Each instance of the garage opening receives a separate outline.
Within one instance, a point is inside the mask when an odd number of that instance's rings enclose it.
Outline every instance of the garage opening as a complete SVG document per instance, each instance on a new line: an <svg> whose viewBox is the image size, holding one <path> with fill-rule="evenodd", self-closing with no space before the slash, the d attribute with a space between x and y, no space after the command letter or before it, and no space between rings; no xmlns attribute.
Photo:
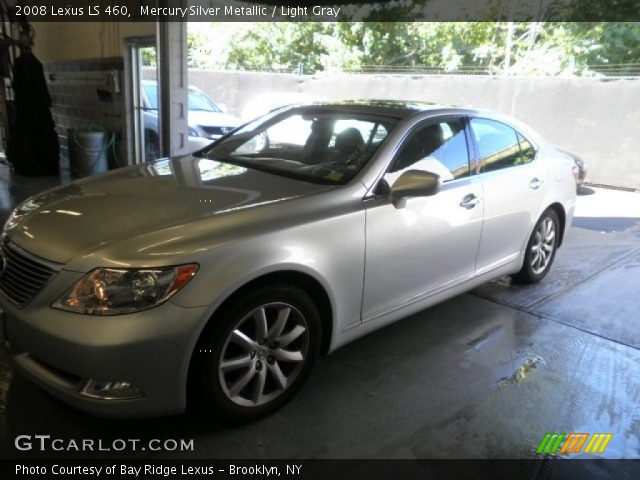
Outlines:
<svg viewBox="0 0 640 480"><path fill-rule="evenodd" d="M160 81L158 73L157 48L154 36L143 38L132 38L127 40L129 61L127 65L127 72L130 82L132 120L130 130L133 146L133 163L140 163L157 159L162 156L161 129L161 113Z"/></svg>

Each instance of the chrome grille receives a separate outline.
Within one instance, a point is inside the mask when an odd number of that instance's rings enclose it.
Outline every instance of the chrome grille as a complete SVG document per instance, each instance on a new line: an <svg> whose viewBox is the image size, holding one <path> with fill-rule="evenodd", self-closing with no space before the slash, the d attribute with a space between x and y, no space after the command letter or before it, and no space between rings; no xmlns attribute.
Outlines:
<svg viewBox="0 0 640 480"><path fill-rule="evenodd" d="M38 294L55 273L55 270L45 264L23 254L9 242L2 242L2 254L3 256L2 269L0 273L0 288L9 299L20 306L24 306Z"/></svg>

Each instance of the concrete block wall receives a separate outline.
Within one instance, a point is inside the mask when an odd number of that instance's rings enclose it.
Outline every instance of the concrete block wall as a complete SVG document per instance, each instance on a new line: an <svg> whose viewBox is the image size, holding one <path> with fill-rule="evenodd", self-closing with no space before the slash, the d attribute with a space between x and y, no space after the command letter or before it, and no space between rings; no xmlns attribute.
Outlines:
<svg viewBox="0 0 640 480"><path fill-rule="evenodd" d="M640 79L554 78L533 78L474 76L448 76L337 74L311 76L265 73L189 70L189 83L202 89L216 100L227 105L230 113L240 115L248 104L258 97L264 99L275 92L295 94L296 101L302 97L321 100L377 98L417 100L495 110L518 118L537 130L553 143L582 157L589 166L588 181L612 186L640 189Z"/></svg>
<svg viewBox="0 0 640 480"><path fill-rule="evenodd" d="M125 126L123 109L124 105L122 88L123 82L123 62L121 58L95 60L80 60L44 63L45 76L52 99L52 113L61 147L61 164L65 165L68 160L69 130L97 125L104 127L108 132L115 132L121 139ZM117 159L121 165L125 162L120 142L116 143ZM99 100L98 89L109 92L110 100ZM115 76L119 92L114 91L113 75ZM112 157L111 151L108 157Z"/></svg>
<svg viewBox="0 0 640 480"><path fill-rule="evenodd" d="M98 123L111 131L117 132L124 137L126 133L127 115L123 92L124 86L123 70L127 39L131 38L152 37L156 35L156 22L76 22L72 24L65 22L37 22L31 23L35 33L33 52L43 64L46 72L53 76L47 80L54 104L52 110L61 145L62 166L68 154L67 129ZM111 102L100 102L95 89L105 84L107 76L115 69L119 78L120 93L113 93ZM127 155L132 158L131 152L127 152L126 142L122 142L118 149L118 157L123 164Z"/></svg>

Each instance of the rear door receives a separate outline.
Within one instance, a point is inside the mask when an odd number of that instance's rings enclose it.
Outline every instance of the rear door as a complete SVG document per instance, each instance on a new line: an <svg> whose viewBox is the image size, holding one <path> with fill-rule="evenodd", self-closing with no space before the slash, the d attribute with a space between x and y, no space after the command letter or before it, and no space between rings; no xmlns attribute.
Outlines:
<svg viewBox="0 0 640 480"><path fill-rule="evenodd" d="M491 119L473 117L470 121L470 129L474 143L476 162L484 193L484 226L477 261L478 273L495 268L514 259L525 245L539 210L547 184L546 171L536 159L535 147L523 135L507 124Z"/></svg>

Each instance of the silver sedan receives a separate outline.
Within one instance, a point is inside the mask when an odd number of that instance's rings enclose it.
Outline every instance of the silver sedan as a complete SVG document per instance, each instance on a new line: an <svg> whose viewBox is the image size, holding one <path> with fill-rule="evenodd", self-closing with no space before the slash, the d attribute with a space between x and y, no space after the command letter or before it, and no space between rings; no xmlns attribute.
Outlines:
<svg viewBox="0 0 640 480"><path fill-rule="evenodd" d="M326 354L367 333L504 274L526 284L540 281L548 272L573 216L576 192L571 160L525 125L496 113L411 102L359 101L281 108L232 132L196 154L142 164L83 179L29 198L12 213L3 230L0 304L4 312L1 331L14 368L57 397L81 409L103 416L147 416L177 413L186 408L188 392L225 419L249 421L283 406L305 382L318 356Z"/></svg>

